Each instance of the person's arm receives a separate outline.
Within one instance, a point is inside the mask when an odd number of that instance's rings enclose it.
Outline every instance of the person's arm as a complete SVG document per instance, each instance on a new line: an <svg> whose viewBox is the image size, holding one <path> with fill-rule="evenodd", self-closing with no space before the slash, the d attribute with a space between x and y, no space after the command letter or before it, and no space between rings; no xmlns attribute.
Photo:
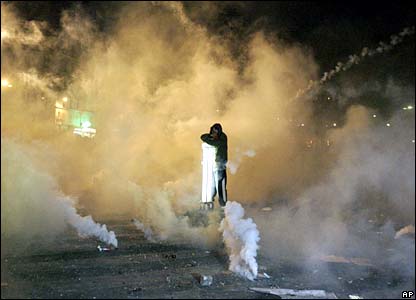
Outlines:
<svg viewBox="0 0 416 300"><path fill-rule="evenodd" d="M202 135L201 136L201 140L206 143L213 146L217 147L226 142L227 141L221 138L217 139L213 139L210 134L204 134Z"/></svg>
<svg viewBox="0 0 416 300"><path fill-rule="evenodd" d="M206 143L211 145L214 140L213 139L210 134L206 133L207 134L202 134L201 136L201 140Z"/></svg>

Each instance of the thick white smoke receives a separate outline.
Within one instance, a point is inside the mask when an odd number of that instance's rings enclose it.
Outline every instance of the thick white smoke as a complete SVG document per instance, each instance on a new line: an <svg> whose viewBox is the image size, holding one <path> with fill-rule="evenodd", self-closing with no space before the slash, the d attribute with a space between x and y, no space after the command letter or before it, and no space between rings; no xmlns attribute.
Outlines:
<svg viewBox="0 0 416 300"><path fill-rule="evenodd" d="M77 230L79 236L83 237L87 237L91 236L96 237L100 240L106 243L115 247L118 247L118 241L113 231L108 231L105 224L102 225L98 223L94 222L91 216L87 216L83 217L76 213L76 209L72 206L70 201L64 201L69 199L57 199L63 202L65 211L66 221L73 227Z"/></svg>
<svg viewBox="0 0 416 300"><path fill-rule="evenodd" d="M63 232L68 224L76 229L79 235L83 237L93 236L102 241L117 247L118 243L113 231L108 231L105 225L98 224L89 216L83 217L78 214L74 206L75 202L72 198L62 195L57 186L55 179L39 166L40 152L48 150L39 144L30 146L21 144L15 141L1 138L1 168L2 178L1 203L2 237L23 239L22 242L57 236Z"/></svg>
<svg viewBox="0 0 416 300"><path fill-rule="evenodd" d="M230 261L229 270L247 278L251 280L256 279L258 272L258 265L256 260L258 245L260 238L259 232L256 225L251 218L243 219L244 215L244 209L238 202L228 201L225 207L225 217L222 221L219 229L223 234L223 239L229 253L229 257Z"/></svg>
<svg viewBox="0 0 416 300"><path fill-rule="evenodd" d="M150 241L154 241L156 240L154 237L153 232L151 228L145 225L138 220L136 219L134 219L134 224L138 230L141 230L144 234L146 239Z"/></svg>

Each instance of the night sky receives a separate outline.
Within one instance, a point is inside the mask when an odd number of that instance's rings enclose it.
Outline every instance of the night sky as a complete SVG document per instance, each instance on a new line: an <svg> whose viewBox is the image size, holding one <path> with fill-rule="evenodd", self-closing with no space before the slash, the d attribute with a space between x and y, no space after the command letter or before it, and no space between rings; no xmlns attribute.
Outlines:
<svg viewBox="0 0 416 300"><path fill-rule="evenodd" d="M192 20L205 26L214 34L231 36L231 44L236 56L240 55L241 42L237 45L236 41L247 41L252 33L260 29L273 34L283 41L290 43L300 43L303 47L310 48L323 70L333 67L336 62L345 58L349 55L357 52L365 46L375 46L380 41L388 40L391 34L395 34L405 27L414 25L414 10L410 2L400 1L381 2L377 3L369 2L345 2L323 1L318 2L304 1L290 1L268 2L258 1L236 2L211 2L205 3L189 1L184 3L185 9ZM79 5L84 8L85 12L93 18L101 31L105 33L110 33L113 25L117 21L119 9L129 2L111 2L89 1L81 2L55 1L51 2L43 1L20 1L15 3L21 17L27 20L38 20L47 21L54 28L59 29L59 21L62 11ZM206 7L215 7L216 11L215 17L206 13Z"/></svg>

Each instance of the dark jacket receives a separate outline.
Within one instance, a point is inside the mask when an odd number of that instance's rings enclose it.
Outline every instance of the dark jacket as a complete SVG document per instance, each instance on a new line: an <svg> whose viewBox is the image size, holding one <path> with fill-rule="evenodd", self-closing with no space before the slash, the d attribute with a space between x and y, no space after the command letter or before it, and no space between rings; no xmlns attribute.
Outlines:
<svg viewBox="0 0 416 300"><path fill-rule="evenodd" d="M228 160L228 153L227 138L226 133L222 132L219 137L218 139L214 139L209 135L211 134L205 134L201 135L201 140L206 143L213 146L217 148L216 155L216 162L219 168L220 169L224 169L226 168L226 164Z"/></svg>

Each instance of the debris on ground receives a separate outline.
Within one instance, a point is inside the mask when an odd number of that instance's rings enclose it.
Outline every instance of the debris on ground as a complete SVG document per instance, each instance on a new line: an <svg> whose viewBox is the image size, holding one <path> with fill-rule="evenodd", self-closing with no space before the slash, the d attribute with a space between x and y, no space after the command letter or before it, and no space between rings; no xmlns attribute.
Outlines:
<svg viewBox="0 0 416 300"><path fill-rule="evenodd" d="M201 286L211 286L213 282L213 277L209 275L204 275L197 273L192 273L192 275L198 282Z"/></svg>
<svg viewBox="0 0 416 300"><path fill-rule="evenodd" d="M345 258L340 256L330 255L325 255L327 256L322 256L321 255L320 260L327 262L344 263L350 263L351 261Z"/></svg>
<svg viewBox="0 0 416 300"><path fill-rule="evenodd" d="M272 211L272 208L270 207L264 207L260 210L265 211Z"/></svg>
<svg viewBox="0 0 416 300"><path fill-rule="evenodd" d="M263 278L270 279L271 277L271 276L264 272L262 273L258 273L257 278L260 279L265 279Z"/></svg>
<svg viewBox="0 0 416 300"><path fill-rule="evenodd" d="M330 292L329 293L323 290L298 290L290 289L270 288L250 288L250 290L261 293L267 294L276 295L284 299L298 299L302 298L313 299L338 299L334 293Z"/></svg>
<svg viewBox="0 0 416 300"><path fill-rule="evenodd" d="M402 236L405 235L415 235L415 227L412 225L408 225L402 228L398 231L396 233L394 238L397 239Z"/></svg>
<svg viewBox="0 0 416 300"><path fill-rule="evenodd" d="M369 259L363 258L350 258L351 263L362 266L373 266L373 265L370 261Z"/></svg>
<svg viewBox="0 0 416 300"><path fill-rule="evenodd" d="M369 259L363 258L346 258L341 256L329 255L325 255L327 256L322 256L318 258L322 261L336 263L351 263L362 266L373 266L370 261Z"/></svg>
<svg viewBox="0 0 416 300"><path fill-rule="evenodd" d="M107 251L111 251L111 249L106 247L102 247L99 245L98 244L97 248L99 252Z"/></svg>
<svg viewBox="0 0 416 300"><path fill-rule="evenodd" d="M200 282L201 286L208 286L212 285L213 279L213 277L209 275L202 275L200 278L199 284Z"/></svg>

